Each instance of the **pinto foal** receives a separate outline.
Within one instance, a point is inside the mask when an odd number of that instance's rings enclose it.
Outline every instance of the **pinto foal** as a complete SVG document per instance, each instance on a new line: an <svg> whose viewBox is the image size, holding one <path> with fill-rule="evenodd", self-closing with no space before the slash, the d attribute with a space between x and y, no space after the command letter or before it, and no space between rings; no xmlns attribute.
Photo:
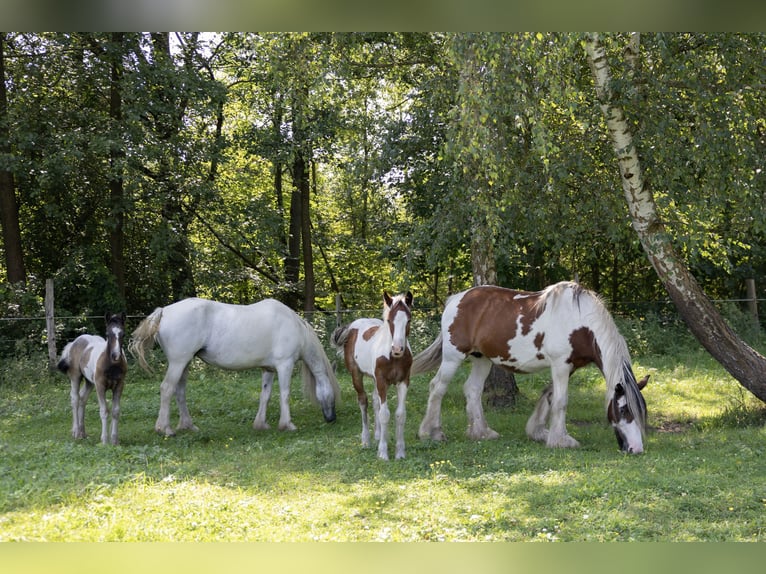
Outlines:
<svg viewBox="0 0 766 574"><path fill-rule="evenodd" d="M95 387L99 403L102 426L101 439L102 444L118 444L118 422L120 411L120 400L127 371L127 363L122 347L124 334L125 312L106 316L106 339L96 335L81 335L65 346L58 364L58 369L69 377L71 384L70 398L73 416L72 436L76 439L85 438L84 416L85 406L90 393ZM106 390L112 390L111 429L107 434L107 413ZM83 378L86 384L80 388Z"/></svg>
<svg viewBox="0 0 766 574"><path fill-rule="evenodd" d="M375 437L378 441L378 457L388 461L388 424L390 416L387 400L388 386L397 384L398 405L396 411L396 459L403 459L405 455L404 428L406 417L405 401L410 379L410 369L413 357L408 342L413 296L411 292L393 297L383 291L384 307L383 320L371 318L358 319L346 326L340 326L332 334L331 343L343 356L357 394L362 420L362 445L369 448L370 438L368 419L368 399L363 383L363 375L371 376L376 384L373 394L373 406L375 418Z"/></svg>

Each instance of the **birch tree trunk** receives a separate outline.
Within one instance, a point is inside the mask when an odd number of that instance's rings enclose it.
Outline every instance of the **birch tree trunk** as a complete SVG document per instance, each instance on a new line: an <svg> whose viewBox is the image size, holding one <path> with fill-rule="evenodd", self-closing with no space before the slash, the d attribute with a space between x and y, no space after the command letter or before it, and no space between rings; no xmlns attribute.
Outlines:
<svg viewBox="0 0 766 574"><path fill-rule="evenodd" d="M598 101L605 119L618 162L624 194L634 228L651 263L687 326L706 350L743 386L761 400L766 402L766 358L750 347L736 335L704 292L676 252L658 212L653 196L642 174L637 149L622 109L614 103L609 67L604 46L596 33L586 37L585 50L593 77ZM637 36L633 35L627 56L638 54Z"/></svg>

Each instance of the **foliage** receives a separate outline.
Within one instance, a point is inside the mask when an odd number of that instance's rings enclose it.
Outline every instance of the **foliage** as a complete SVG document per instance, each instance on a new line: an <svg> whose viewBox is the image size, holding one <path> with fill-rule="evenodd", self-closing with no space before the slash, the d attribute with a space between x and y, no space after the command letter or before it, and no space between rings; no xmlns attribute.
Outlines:
<svg viewBox="0 0 766 574"><path fill-rule="evenodd" d="M302 398L296 378L291 397L292 413L300 429L292 434L271 430L257 433L250 428L258 396L255 372L229 373L195 364L190 373L189 403L200 431L166 438L153 433L160 373L148 377L131 364L123 405L119 447L98 445L98 414L92 398L85 414L91 437L77 444L71 439L68 385L59 373L45 374L44 361L3 362L0 389L0 523L3 540L98 541L275 541L279 540L504 541L764 541L764 492L762 478L766 412L699 349L688 348L673 355L643 356L633 362L637 374L651 373L653 379L645 391L651 420L646 453L635 457L619 454L603 413L603 378L593 369L577 373L570 389L569 426L583 446L577 450L551 450L524 437L523 425L547 377L530 376L519 380L523 395L515 408L487 411L491 425L502 433L499 441L467 441L461 384L452 384L444 401L444 427L450 440L443 444L419 441L414 434L425 409L428 376L416 377L407 398L407 459L385 463L359 445L359 412L347 373L340 371L343 399L336 424L326 425L317 409ZM269 418L273 424L278 416L272 403ZM161 369L159 354L153 362Z"/></svg>
<svg viewBox="0 0 766 574"><path fill-rule="evenodd" d="M0 158L17 183L25 263L31 277L56 279L58 305L69 314L98 314L119 306L137 315L191 293L240 303L308 287L305 268L297 279L287 271L295 253L291 198L298 185L296 158L305 156L311 171L310 216L317 306L330 310L339 291L346 306L376 306L381 291L411 289L423 306L440 306L447 294L471 285L471 237L479 235L494 254L499 284L532 289L574 277L617 302L662 298L662 289L631 230L578 34L506 33L341 33L207 34L5 33L4 38L11 154ZM709 295L719 299L741 299L745 277L764 277L764 115L762 54L766 37L761 34L661 34L643 34L638 67L615 69L615 89L635 128L643 163L674 240ZM125 290L117 282L112 237L123 214ZM625 35L605 35L610 51L623 50ZM113 198L109 185L120 180L123 195ZM113 95L119 95L119 114L109 106Z"/></svg>

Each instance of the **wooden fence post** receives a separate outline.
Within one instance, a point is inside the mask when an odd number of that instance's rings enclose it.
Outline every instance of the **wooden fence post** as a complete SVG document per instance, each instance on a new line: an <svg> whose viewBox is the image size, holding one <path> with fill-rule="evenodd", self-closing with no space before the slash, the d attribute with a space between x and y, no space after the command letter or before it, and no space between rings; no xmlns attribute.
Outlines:
<svg viewBox="0 0 766 574"><path fill-rule="evenodd" d="M49 361L49 366L51 369L55 368L57 355L56 350L55 322L54 311L54 284L53 279L46 279L44 307L45 309L46 327Z"/></svg>
<svg viewBox="0 0 766 574"><path fill-rule="evenodd" d="M750 278L745 280L746 284L748 305L749 310L755 322L758 323L759 319L758 312L758 305L756 287L754 278Z"/></svg>
<svg viewBox="0 0 766 574"><path fill-rule="evenodd" d="M341 300L341 294L337 292L335 297L336 317L336 327L339 327L342 323Z"/></svg>

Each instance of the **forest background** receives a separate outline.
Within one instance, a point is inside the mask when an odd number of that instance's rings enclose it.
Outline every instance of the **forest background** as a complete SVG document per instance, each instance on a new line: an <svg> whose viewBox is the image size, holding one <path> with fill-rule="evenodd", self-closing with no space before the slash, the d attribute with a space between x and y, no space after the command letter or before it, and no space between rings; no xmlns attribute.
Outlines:
<svg viewBox="0 0 766 574"><path fill-rule="evenodd" d="M627 314L672 313L671 307L639 304L666 300L666 294L631 225L610 140L599 106L580 34L504 33L1 33L0 42L0 198L4 257L0 272L0 313L3 318L41 317L45 278L55 279L57 315L95 316L121 308L136 316L192 294L241 304L273 296L302 311L332 310L339 294L343 307L379 309L381 291L413 290L420 308L439 308L448 294L485 281L516 288L538 289L558 280L577 278ZM766 148L764 34L642 34L639 65L624 57L629 35L611 34L601 37L612 66L614 100L624 108L639 148L643 170L674 246L711 299L738 301L745 296L745 279L754 278L762 294L766 263L766 208L763 166ZM1 325L20 346L40 346L39 333L16 321Z"/></svg>

